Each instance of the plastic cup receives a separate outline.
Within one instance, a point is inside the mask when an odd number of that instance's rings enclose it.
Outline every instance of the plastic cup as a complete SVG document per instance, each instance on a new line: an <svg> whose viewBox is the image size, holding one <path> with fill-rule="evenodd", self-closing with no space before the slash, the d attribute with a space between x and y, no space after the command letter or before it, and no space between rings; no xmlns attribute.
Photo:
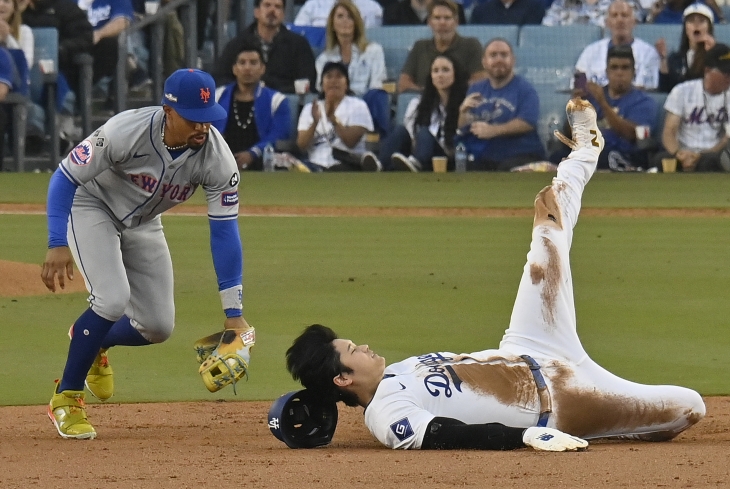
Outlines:
<svg viewBox="0 0 730 489"><path fill-rule="evenodd" d="M671 173L676 172L677 163L677 159L675 158L663 158L662 161L662 171L665 173Z"/></svg>
<svg viewBox="0 0 730 489"><path fill-rule="evenodd" d="M448 158L444 156L437 156L432 158L432 165L434 173L443 173L447 172L447 166Z"/></svg>

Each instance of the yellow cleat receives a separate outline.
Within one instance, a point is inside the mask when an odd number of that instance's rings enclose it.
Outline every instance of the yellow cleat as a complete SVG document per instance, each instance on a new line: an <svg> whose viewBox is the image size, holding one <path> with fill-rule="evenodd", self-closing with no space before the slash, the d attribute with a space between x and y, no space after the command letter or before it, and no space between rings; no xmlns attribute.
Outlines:
<svg viewBox="0 0 730 489"><path fill-rule="evenodd" d="M102 349L96 357L92 365L87 374L85 383L86 387L94 397L101 401L105 401L112 397L114 392L113 372L108 360L106 349Z"/></svg>
<svg viewBox="0 0 730 489"><path fill-rule="evenodd" d="M85 395L84 391L73 391L67 390L60 393L56 392L59 381L56 381L57 385L52 398L48 406L48 415L56 428L60 436L67 439L94 439L96 436L96 432L92 425L88 422L84 403Z"/></svg>

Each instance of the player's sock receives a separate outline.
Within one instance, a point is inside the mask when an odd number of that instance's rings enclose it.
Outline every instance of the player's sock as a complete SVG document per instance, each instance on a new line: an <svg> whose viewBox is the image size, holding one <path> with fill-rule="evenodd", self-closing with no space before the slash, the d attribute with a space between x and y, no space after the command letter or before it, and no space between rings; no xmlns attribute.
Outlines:
<svg viewBox="0 0 730 489"><path fill-rule="evenodd" d="M124 315L113 325L103 340L101 347L106 349L115 346L140 346L153 344L141 335L137 329L132 326L130 318Z"/></svg>
<svg viewBox="0 0 730 489"><path fill-rule="evenodd" d="M57 391L71 390L80 391L84 389L84 384L88 371L100 349L102 341L114 323L100 316L89 307L74 323L72 339L70 343L68 356L63 375L58 387Z"/></svg>

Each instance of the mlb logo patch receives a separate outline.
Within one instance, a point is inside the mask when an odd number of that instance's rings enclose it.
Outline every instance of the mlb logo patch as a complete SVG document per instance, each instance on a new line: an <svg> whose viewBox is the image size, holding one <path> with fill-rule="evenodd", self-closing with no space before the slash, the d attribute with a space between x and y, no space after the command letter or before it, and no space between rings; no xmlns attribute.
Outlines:
<svg viewBox="0 0 730 489"><path fill-rule="evenodd" d="M90 162L93 152L93 146L89 140L85 140L80 142L77 146L73 148L69 154L69 157L74 164L81 166L86 165Z"/></svg>
<svg viewBox="0 0 730 489"><path fill-rule="evenodd" d="M390 425L390 428L395 435L401 442L413 436L414 432L411 426L407 417L406 417Z"/></svg>
<svg viewBox="0 0 730 489"><path fill-rule="evenodd" d="M238 193L236 192L223 192L221 199L222 206L231 206L239 204Z"/></svg>

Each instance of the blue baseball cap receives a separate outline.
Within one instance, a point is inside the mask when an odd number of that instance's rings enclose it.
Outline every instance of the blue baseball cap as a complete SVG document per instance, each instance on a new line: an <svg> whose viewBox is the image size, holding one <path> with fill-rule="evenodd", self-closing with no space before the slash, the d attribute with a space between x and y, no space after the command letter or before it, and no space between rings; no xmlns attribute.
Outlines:
<svg viewBox="0 0 730 489"><path fill-rule="evenodd" d="M209 123L227 118L227 113L224 108L215 101L215 83L211 75L201 70L185 68L177 70L166 79L164 86L162 104L170 106L182 117L192 122Z"/></svg>

